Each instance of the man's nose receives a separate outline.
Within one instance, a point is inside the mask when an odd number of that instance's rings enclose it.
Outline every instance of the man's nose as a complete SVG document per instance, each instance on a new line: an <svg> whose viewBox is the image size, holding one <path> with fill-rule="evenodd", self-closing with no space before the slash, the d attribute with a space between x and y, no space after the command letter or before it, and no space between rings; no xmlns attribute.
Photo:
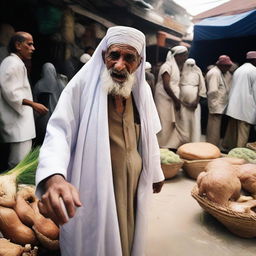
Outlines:
<svg viewBox="0 0 256 256"><path fill-rule="evenodd" d="M115 69L120 71L124 69L125 67L125 62L121 56L116 62L115 65Z"/></svg>

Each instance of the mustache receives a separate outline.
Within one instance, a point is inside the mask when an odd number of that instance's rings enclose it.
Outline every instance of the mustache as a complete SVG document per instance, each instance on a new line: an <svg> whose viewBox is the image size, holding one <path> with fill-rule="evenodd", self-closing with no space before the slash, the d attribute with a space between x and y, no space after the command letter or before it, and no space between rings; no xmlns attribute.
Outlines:
<svg viewBox="0 0 256 256"><path fill-rule="evenodd" d="M111 68L109 71L110 75L118 78L127 78L129 76L129 72L126 70L119 71L114 69L115 68Z"/></svg>

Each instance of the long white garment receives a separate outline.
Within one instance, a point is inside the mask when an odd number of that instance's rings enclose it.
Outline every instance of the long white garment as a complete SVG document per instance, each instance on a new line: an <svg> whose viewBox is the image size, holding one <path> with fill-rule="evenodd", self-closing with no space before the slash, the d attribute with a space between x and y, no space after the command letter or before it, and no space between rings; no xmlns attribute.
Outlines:
<svg viewBox="0 0 256 256"><path fill-rule="evenodd" d="M228 102L228 97L231 86L232 76L230 72L228 71L224 74L222 74L221 70L216 66L215 66L207 72L206 77L207 93L209 112L211 114L223 114Z"/></svg>
<svg viewBox="0 0 256 256"><path fill-rule="evenodd" d="M175 60L173 56L171 56L169 51L166 61L160 68L158 76L158 81L156 85L155 92L155 102L160 119L162 127L161 131L158 135L158 140L160 147L167 148L177 148L180 144L181 138L177 129L177 122L176 122L179 117L180 112L175 110L173 101L164 88L162 76L166 71L170 76L170 82L169 86L177 98L179 98L180 90L179 86L180 76L180 72Z"/></svg>
<svg viewBox="0 0 256 256"><path fill-rule="evenodd" d="M232 117L238 120L244 121L252 125L256 125L256 67L249 63L245 63L234 72L233 79L232 87L230 92L229 101L226 112L227 115Z"/></svg>
<svg viewBox="0 0 256 256"><path fill-rule="evenodd" d="M109 140L107 104L107 94L99 78L104 65L101 57L102 51L107 49L107 35L99 45L91 58L71 81L64 90L48 125L46 137L40 152L40 159L36 177L36 184L40 183L43 179L55 173L60 173L78 189L83 206L78 209L75 217L61 228L60 243L62 256L118 256L122 255L112 176ZM141 151L143 163L143 168L138 185L136 222L134 240L132 251L133 256L144 255L145 231L146 226L147 204L149 198L152 193L152 183L160 181L164 179L160 164L160 155L156 135L160 128L160 123L149 86L146 82L144 69L145 61L145 43L142 52L143 61L135 74L138 81L133 89L134 99L141 118ZM39 196L42 192L39 185L36 190Z"/></svg>
<svg viewBox="0 0 256 256"><path fill-rule="evenodd" d="M30 106L26 106L22 104L23 99L33 100L30 85L27 76L27 71L25 66L23 62L16 54L12 53L11 55L5 58L2 62L0 66L0 142L8 143L15 142L20 142L29 140L35 137L35 126L34 121L33 110Z"/></svg>
<svg viewBox="0 0 256 256"><path fill-rule="evenodd" d="M206 90L205 85L204 78L200 69L196 65L190 66L185 62L182 72L180 83L180 99L182 102L190 104L195 102L199 96L204 97L206 96ZM199 142L201 135L201 108L199 103L196 109L187 108L187 107L181 104L180 117L181 115L180 124L180 131L182 134L183 143L194 142Z"/></svg>

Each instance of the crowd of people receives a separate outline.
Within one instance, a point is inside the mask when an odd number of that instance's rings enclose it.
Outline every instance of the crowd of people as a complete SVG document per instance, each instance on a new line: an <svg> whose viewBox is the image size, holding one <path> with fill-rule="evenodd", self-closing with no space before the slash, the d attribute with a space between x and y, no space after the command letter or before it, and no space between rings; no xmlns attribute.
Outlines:
<svg viewBox="0 0 256 256"><path fill-rule="evenodd" d="M196 64L194 59L188 58L188 49L183 46L175 46L167 54L166 61L160 68L154 94L155 102L161 122L162 129L158 136L159 147L175 150L182 144L190 142L198 142L204 140L217 146L224 152L236 147L245 147L249 137L250 129L256 125L256 116L254 112L256 104L255 90L256 80L255 66L256 56L256 51L250 51L245 55L246 61L241 67L231 61L230 57L226 55L220 55L215 64L210 66L205 76ZM202 117L200 107L200 98L207 99L208 115L206 138L202 138L201 125L201 121ZM224 117L228 118L228 124L224 131L224 136L221 136L222 124Z"/></svg>
<svg viewBox="0 0 256 256"><path fill-rule="evenodd" d="M247 143L251 126L256 125L256 51L249 51L246 56L246 63L236 69L233 75L230 70L234 65L229 56L221 55L205 76L197 65L194 59L188 58L189 52L185 46L176 46L169 50L165 61L160 68L157 80L151 72L151 64L146 62L145 49L145 35L140 31L130 27L117 26L109 28L105 36L92 54L84 53L79 60L83 63L67 86L59 77L53 63L45 63L42 68L42 76L32 89L29 83L25 62L31 59L35 49L32 35L26 32L17 32L11 37L8 47L9 55L4 58L0 66L0 142L9 146L8 169L14 167L32 149L32 141L41 146L39 163L36 175L37 194L40 199L39 204L40 212L61 225L60 247L63 256L77 255L109 255L114 256L143 255L145 240L144 234L148 200L151 194L160 192L164 182L164 176L161 168L159 147L175 150L184 143L202 141L200 98L207 99L209 112L206 140L225 150L239 146L243 147ZM229 116L228 128L223 141L220 132L223 115Z"/></svg>

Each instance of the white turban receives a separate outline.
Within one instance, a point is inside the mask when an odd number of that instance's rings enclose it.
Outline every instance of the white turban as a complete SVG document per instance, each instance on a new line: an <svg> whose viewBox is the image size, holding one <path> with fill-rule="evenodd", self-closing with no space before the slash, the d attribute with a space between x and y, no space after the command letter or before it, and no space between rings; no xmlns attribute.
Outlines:
<svg viewBox="0 0 256 256"><path fill-rule="evenodd" d="M185 62L185 64L190 65L195 65L196 63L194 59L192 58L188 58Z"/></svg>
<svg viewBox="0 0 256 256"><path fill-rule="evenodd" d="M145 65L145 70L149 70L153 67L152 66L150 62L146 62Z"/></svg>
<svg viewBox="0 0 256 256"><path fill-rule="evenodd" d="M85 53L83 54L82 54L80 58L80 62L84 63L84 64L88 62L90 60L91 56L89 54Z"/></svg>
<svg viewBox="0 0 256 256"><path fill-rule="evenodd" d="M136 49L139 55L143 54L142 53L143 46L145 45L145 35L140 31L134 28L130 27L119 26L115 26L108 29L106 36L106 42L108 47L112 45L113 44L126 44L130 45Z"/></svg>
<svg viewBox="0 0 256 256"><path fill-rule="evenodd" d="M171 48L172 54L174 56L178 54L180 54L188 52L188 49L184 46L173 46L175 47Z"/></svg>

